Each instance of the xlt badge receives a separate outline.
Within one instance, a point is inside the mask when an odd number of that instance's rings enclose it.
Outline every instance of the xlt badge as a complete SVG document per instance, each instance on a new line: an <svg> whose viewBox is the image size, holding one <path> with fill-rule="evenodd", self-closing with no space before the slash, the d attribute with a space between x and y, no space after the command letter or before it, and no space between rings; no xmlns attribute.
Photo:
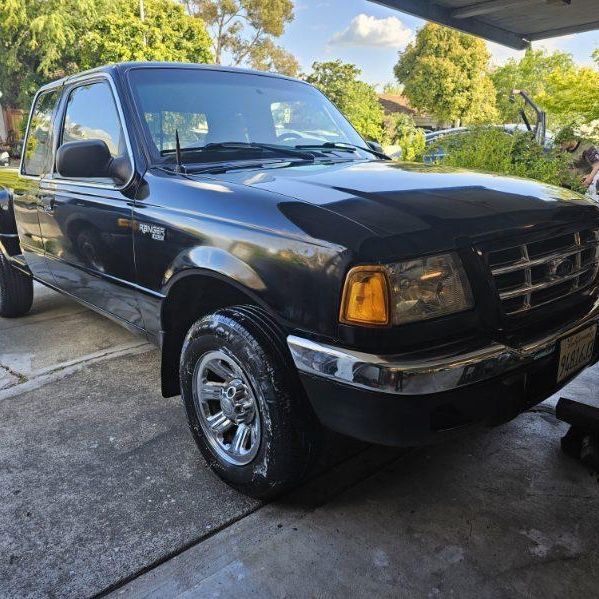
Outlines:
<svg viewBox="0 0 599 599"><path fill-rule="evenodd" d="M165 227L158 226L145 223L139 223L139 229L142 234L150 234L153 240L164 241L166 231Z"/></svg>

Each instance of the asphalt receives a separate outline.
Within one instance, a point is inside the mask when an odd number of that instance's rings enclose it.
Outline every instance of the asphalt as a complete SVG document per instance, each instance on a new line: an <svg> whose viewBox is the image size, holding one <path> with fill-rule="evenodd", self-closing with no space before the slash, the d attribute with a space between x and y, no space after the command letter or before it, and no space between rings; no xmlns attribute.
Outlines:
<svg viewBox="0 0 599 599"><path fill-rule="evenodd" d="M371 447L331 435L317 476L282 500L265 505L233 492L208 470L193 443L179 398L165 399L160 396L158 351L109 321L52 292L37 289L33 313L20 320L0 320L0 597L84 597L96 594L141 597L226 597L236 594L264 597L458 596L465 597L594 596L599 585L598 478L559 452L559 440L567 428L552 415L553 399L502 428L477 432L443 446L407 451ZM578 398L599 396L599 368L583 375L563 393Z"/></svg>

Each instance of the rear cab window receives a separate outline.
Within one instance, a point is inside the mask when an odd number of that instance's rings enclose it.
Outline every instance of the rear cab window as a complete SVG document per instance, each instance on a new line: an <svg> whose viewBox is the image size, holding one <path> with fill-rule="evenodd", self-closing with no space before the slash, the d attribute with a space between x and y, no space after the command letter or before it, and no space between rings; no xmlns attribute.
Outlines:
<svg viewBox="0 0 599 599"><path fill-rule="evenodd" d="M53 145L53 121L60 93L60 89L54 89L40 94L35 101L24 146L21 174L27 176L40 177L52 171Z"/></svg>

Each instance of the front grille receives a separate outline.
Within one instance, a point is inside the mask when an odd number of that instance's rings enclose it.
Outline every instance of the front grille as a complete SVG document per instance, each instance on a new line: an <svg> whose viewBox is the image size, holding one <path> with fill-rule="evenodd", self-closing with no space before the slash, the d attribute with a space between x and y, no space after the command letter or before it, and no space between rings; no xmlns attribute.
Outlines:
<svg viewBox="0 0 599 599"><path fill-rule="evenodd" d="M579 291L593 283L599 273L599 229L587 229L572 233L491 250L484 253L488 265L494 280L504 312L508 315L515 315L564 298Z"/></svg>

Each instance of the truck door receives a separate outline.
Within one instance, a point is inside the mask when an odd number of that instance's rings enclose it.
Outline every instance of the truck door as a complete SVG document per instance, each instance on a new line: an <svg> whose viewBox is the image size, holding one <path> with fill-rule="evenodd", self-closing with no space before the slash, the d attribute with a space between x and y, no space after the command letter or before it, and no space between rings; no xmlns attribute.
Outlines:
<svg viewBox="0 0 599 599"><path fill-rule="evenodd" d="M43 177L52 170L52 152L54 133L54 121L57 105L60 95L60 88L39 93L34 101L23 151L19 181L14 190L13 199L15 215L21 250L25 260L35 277L47 283L54 284L45 255L45 250L41 233L38 210L40 183Z"/></svg>
<svg viewBox="0 0 599 599"><path fill-rule="evenodd" d="M41 231L50 265L57 286L84 301L137 327L141 327L141 319L134 286L135 276L133 253L132 202L124 193L128 185L119 187L110 179L83 178L71 179L63 177L55 171L41 181L40 188L40 215ZM59 131L57 147L68 142L95 139L104 140L114 158L127 155L133 164L124 124L111 81L106 76L99 74L80 82L65 90L64 108Z"/></svg>

